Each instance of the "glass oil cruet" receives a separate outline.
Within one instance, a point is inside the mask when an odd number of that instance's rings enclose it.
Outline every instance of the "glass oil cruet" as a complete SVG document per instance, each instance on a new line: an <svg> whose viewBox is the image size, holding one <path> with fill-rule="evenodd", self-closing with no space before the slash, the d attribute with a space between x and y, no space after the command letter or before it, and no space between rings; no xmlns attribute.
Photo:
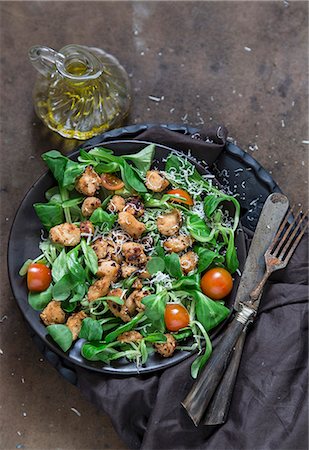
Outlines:
<svg viewBox="0 0 309 450"><path fill-rule="evenodd" d="M130 85L128 76L125 70L113 56L98 48L75 45L67 45L58 52L50 48L41 46L34 46L29 51L30 61L39 73L33 92L35 110L39 118L51 129L57 132L64 137L84 140L113 128L120 126L128 113L130 104Z"/></svg>

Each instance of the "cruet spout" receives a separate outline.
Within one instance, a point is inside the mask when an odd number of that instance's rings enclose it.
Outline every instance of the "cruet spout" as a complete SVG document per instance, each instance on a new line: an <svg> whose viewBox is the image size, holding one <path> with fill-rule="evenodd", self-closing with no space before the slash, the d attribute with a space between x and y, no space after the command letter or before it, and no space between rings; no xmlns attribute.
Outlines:
<svg viewBox="0 0 309 450"><path fill-rule="evenodd" d="M30 48L28 54L29 58L33 66L37 69L39 73L46 77L50 76L50 75L56 71L56 62L58 61L64 63L64 57L63 55L48 47L42 46L34 46Z"/></svg>

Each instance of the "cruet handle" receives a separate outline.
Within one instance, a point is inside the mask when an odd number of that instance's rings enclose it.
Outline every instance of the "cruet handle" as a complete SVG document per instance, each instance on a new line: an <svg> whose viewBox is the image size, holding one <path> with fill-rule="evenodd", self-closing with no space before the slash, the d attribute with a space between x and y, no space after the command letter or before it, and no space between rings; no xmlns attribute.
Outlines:
<svg viewBox="0 0 309 450"><path fill-rule="evenodd" d="M48 47L40 46L34 46L30 48L28 54L29 58L32 64L43 76L47 77L56 71L56 60L65 60L63 55Z"/></svg>

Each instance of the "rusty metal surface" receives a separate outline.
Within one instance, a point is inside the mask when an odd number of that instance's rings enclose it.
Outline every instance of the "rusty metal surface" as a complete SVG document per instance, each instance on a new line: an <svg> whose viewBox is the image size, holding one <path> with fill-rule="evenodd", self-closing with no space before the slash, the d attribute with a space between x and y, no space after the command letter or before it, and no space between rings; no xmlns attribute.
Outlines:
<svg viewBox="0 0 309 450"><path fill-rule="evenodd" d="M45 169L40 157L43 152L53 148L66 149L68 143L46 129L34 114L31 96L36 74L27 60L27 51L32 45L43 44L59 49L70 42L102 47L117 57L130 74L133 91L133 102L128 124L143 123L187 123L194 126L208 125L217 121L225 123L237 143L260 162L270 172L292 203L307 203L307 195L308 86L306 74L308 65L308 3L281 1L257 2L165 2L83 2L23 2L1 1L1 15L1 156L1 242L5 243L16 210L26 191ZM6 254L2 251L1 303L0 307L2 396L1 422L1 443L4 448L15 448L19 445L29 448L96 449L126 447L117 437L109 420L81 397L80 392L59 376L41 356L31 339L12 296L6 274ZM158 97L158 102L148 96ZM71 407L80 412L80 417Z"/></svg>

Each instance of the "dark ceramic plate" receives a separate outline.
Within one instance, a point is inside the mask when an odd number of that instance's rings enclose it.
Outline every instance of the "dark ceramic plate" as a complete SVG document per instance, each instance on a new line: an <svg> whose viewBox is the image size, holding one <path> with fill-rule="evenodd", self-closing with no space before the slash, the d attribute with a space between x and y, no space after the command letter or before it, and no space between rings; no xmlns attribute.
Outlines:
<svg viewBox="0 0 309 450"><path fill-rule="evenodd" d="M27 258L35 258L39 253L38 243L39 245L42 226L35 213L32 205L37 202L45 202L44 192L56 184L54 179L50 172L45 172L30 189L23 200L16 214L11 230L8 251L8 267L10 280L13 293L26 320L37 336L55 353L69 363L76 364L84 368L100 372L126 375L161 370L173 365L187 358L191 353L178 351L170 358L165 359L154 353L144 366L137 369L134 363L131 363L124 359L115 362L109 366L100 362L92 362L85 359L80 355L80 348L83 340L78 340L68 352L64 353L50 337L40 319L39 314L28 305L27 296L27 290L25 277L20 277L18 273L21 266ZM112 149L116 155L127 154L137 152L149 144L148 142L127 140L104 142L105 147ZM240 265L240 271L242 271L246 253L244 236L240 227L236 236L236 243ZM163 168L162 160L172 150L165 146L156 144L155 158L157 161L156 165ZM233 291L228 300L228 307L232 307L239 280L236 274ZM188 158L202 174L206 173L203 166ZM212 331L212 336L219 333L224 323ZM79 152L72 153L72 159L76 159Z"/></svg>

